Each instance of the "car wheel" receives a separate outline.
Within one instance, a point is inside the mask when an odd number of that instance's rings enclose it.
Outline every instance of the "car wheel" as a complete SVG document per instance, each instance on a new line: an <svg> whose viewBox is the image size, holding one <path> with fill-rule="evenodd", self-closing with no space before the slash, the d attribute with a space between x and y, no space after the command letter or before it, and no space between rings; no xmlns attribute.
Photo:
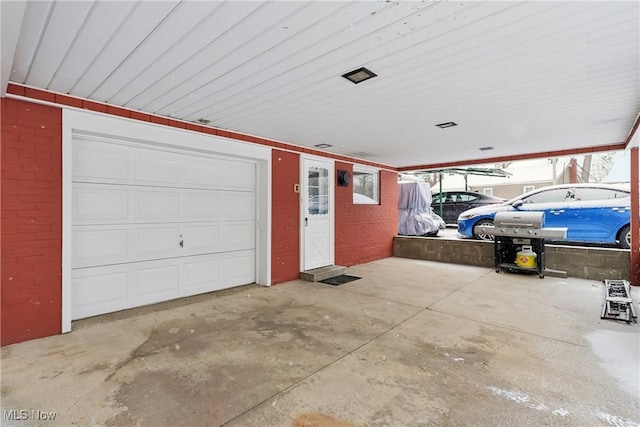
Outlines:
<svg viewBox="0 0 640 427"><path fill-rule="evenodd" d="M630 227L631 226L627 225L623 227L619 233L618 237L620 245L623 249L630 249L631 243L631 232Z"/></svg>
<svg viewBox="0 0 640 427"><path fill-rule="evenodd" d="M479 229L478 230L478 226L483 225L492 225L494 224L493 220L485 218L485 219L480 220L474 225L473 230L473 235L474 239L494 241L494 237L495 236L484 233Z"/></svg>

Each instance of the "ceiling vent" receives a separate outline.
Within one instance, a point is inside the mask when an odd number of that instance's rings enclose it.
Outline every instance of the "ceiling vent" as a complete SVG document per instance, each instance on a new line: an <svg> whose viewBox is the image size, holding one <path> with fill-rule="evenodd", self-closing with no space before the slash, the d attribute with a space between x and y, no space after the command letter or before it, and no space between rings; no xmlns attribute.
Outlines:
<svg viewBox="0 0 640 427"><path fill-rule="evenodd" d="M448 128L452 127L457 126L457 123L453 122L446 122L444 123L436 124L436 126L442 129Z"/></svg>
<svg viewBox="0 0 640 427"><path fill-rule="evenodd" d="M358 69L357 69L342 75L342 76L355 84L357 84L369 79L377 76L378 75L363 67Z"/></svg>
<svg viewBox="0 0 640 427"><path fill-rule="evenodd" d="M314 147L319 148L329 148L333 146L331 144L321 143L322 144L318 144L314 145Z"/></svg>
<svg viewBox="0 0 640 427"><path fill-rule="evenodd" d="M485 147L480 147L479 150L482 151L489 151L494 149L494 147L490 146L483 146Z"/></svg>

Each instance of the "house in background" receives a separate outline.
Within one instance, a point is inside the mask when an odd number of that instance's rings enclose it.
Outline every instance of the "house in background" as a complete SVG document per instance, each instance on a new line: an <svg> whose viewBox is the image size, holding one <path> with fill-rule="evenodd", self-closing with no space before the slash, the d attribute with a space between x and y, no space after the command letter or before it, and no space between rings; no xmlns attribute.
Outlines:
<svg viewBox="0 0 640 427"><path fill-rule="evenodd" d="M504 171L510 173L509 178L473 175L467 177L467 190L477 192L507 199L513 198L525 193L546 186L574 182L599 182L625 184L629 184L629 167L630 163L628 154L623 151L602 154L593 156L591 160L584 160L588 156L563 157L548 159L523 160L504 165L483 165L487 167L504 166ZM451 191L457 191L464 190L464 178L454 175L445 175L443 181L443 189ZM571 170L575 167L575 172Z"/></svg>

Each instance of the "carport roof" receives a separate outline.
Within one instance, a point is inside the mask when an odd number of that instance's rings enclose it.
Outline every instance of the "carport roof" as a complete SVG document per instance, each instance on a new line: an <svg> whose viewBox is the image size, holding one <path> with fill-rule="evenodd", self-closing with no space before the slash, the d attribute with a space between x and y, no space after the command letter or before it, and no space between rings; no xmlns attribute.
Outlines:
<svg viewBox="0 0 640 427"><path fill-rule="evenodd" d="M307 147L329 144L324 150L408 170L415 167L479 162L492 158L529 156L624 147L637 123L640 102L640 3L623 1L547 2L318 1L314 2L194 1L131 2L81 1L35 2L2 2L2 94L13 83L253 135ZM341 76L363 66L378 76L355 85ZM458 125L442 128L435 125L449 122Z"/></svg>

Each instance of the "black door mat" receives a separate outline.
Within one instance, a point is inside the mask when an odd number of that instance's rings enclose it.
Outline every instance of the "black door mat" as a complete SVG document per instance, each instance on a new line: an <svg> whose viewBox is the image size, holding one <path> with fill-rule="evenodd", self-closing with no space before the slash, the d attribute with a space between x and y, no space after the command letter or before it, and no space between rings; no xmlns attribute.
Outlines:
<svg viewBox="0 0 640 427"><path fill-rule="evenodd" d="M352 276L348 275L341 275L335 277L318 281L322 283L336 286L360 279L361 277Z"/></svg>

